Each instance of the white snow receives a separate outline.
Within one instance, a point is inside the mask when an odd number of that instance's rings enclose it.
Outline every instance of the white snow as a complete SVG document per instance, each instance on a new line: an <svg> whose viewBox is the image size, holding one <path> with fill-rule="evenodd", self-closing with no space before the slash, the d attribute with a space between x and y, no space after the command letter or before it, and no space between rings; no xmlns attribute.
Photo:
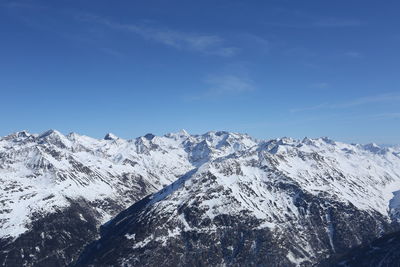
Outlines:
<svg viewBox="0 0 400 267"><path fill-rule="evenodd" d="M131 140L124 140L108 133L109 140L100 140L74 133L65 136L56 130L50 130L42 134L30 134L26 132L19 132L0 139L0 201L3 206L0 215L0 236L16 237L27 230L33 213L46 214L70 205L68 199L76 199L83 198L90 202L101 201L112 199L116 201L122 206L128 207L135 201L148 194L153 193L174 181L186 173L196 168L203 157L210 160L237 150L238 144L244 140L249 145L255 145L251 138L235 134L230 135L225 132L222 137L211 133L200 136L191 136L185 131L160 137L156 136L152 140L142 137ZM210 151L203 155L191 155L190 151L198 144L206 140L221 145L221 148L210 147ZM111 218L118 211L102 208L97 210L103 215L102 223ZM234 149L228 143L223 147L222 142L229 139L235 145ZM139 195L143 185L147 186L142 190L147 190L145 194ZM191 158L197 158L199 162L193 162ZM245 149L248 145L241 145ZM137 192L137 196L131 194Z"/></svg>
<svg viewBox="0 0 400 267"><path fill-rule="evenodd" d="M153 193L168 185L165 189L154 195L149 205L154 205L159 210L173 212L182 204L190 204L202 198L200 208L204 209L204 218L212 219L219 214L239 214L247 211L260 220L259 229L268 228L275 231L285 228L288 217L295 221L299 218L299 210L294 204L295 197L272 185L288 179L307 192L317 195L322 192L333 199L346 203L351 203L361 210L376 211L388 218L396 211L400 204L400 162L399 149L394 147L381 148L376 145L352 145L333 141L326 138L296 140L287 138L265 141L259 141L246 135L224 132L209 132L203 135L191 135L184 131L151 138L140 137L132 140L124 140L110 134L110 140L100 140L73 133L66 136L53 130L37 136L26 132L16 133L0 139L0 200L3 206L0 216L0 236L16 237L28 229L33 213L49 213L69 205L68 199L83 198L90 202L103 201L110 197L126 208L143 195L134 196L132 192L139 194L142 184L146 185L146 194ZM108 220L117 212L101 208L97 209L103 216L102 223ZM184 231L193 230L181 214L178 220ZM202 179L208 175L213 175L215 179ZM327 235L331 237L331 229L327 226ZM293 255L287 255L292 261L296 261ZM174 231L171 236L179 233ZM325 221L331 220L326 216Z"/></svg>

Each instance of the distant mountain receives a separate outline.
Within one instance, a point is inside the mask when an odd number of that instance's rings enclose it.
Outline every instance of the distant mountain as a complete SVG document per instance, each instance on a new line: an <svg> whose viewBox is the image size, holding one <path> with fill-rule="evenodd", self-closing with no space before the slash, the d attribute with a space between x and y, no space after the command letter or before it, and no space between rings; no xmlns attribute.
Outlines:
<svg viewBox="0 0 400 267"><path fill-rule="evenodd" d="M130 205L151 193L154 193L204 162L256 145L256 141L248 136L222 132L212 132L199 136L191 136L184 131L160 137L149 134L133 140L124 140L108 133L102 141L73 133L66 136L55 130L51 130L39 135L22 131L0 138L0 229L0 263L4 266L63 266L75 260L84 245L98 237L98 227Z"/></svg>
<svg viewBox="0 0 400 267"><path fill-rule="evenodd" d="M381 148L376 145L348 145L325 138L297 140L284 138L275 140L258 142L258 144L211 160L189 171L178 180L162 190L139 201L101 227L101 238L88 246L78 260L77 266L312 266L325 263L328 257L342 254L361 244L368 244L377 238L398 228L399 195L396 191L400 189L400 159L398 151L392 148Z"/></svg>
<svg viewBox="0 0 400 267"><path fill-rule="evenodd" d="M72 264L79 266L176 266L222 265L235 266L310 266L323 262L330 257L345 254L351 248L366 244L383 235L399 229L400 205L400 148L374 145L351 145L333 141L327 138L297 140L285 138L266 141L253 139L249 135L225 132L211 132L201 135L190 135L185 131L159 136L150 134L131 140L124 140L110 133L100 140L72 133L67 136L52 129L40 135L20 131L0 139L0 253L0 263L4 266L64 266Z"/></svg>

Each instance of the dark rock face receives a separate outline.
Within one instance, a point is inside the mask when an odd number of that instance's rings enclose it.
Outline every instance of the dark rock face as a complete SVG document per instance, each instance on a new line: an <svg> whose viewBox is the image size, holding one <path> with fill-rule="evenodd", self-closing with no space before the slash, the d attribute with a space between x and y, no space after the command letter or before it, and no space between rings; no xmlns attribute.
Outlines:
<svg viewBox="0 0 400 267"><path fill-rule="evenodd" d="M152 139L156 136L153 134L149 133L144 136L147 140L150 140L148 141L154 140Z"/></svg>
<svg viewBox="0 0 400 267"><path fill-rule="evenodd" d="M143 199L120 214L106 225L102 226L101 239L89 245L80 257L76 266L232 266L312 266L324 260L329 256L343 253L360 244L367 243L380 236L382 232L392 231L393 227L381 215L358 210L356 207L331 200L317 197L304 192L292 184L279 183L274 185L275 190L284 190L295 197L293 201L300 215L298 219L288 216L286 221L274 228L265 227L262 220L253 215L250 211L243 211L237 214L219 214L214 217L206 216L210 210L203 205L213 194L224 195L234 204L235 199L231 198L232 192L219 188L215 178L211 173L197 178L193 181L192 188L200 185L209 189L206 194L191 195L189 201L170 206L163 203L173 199L171 195L157 202L152 201L157 195ZM185 180L163 191L173 188L178 191L185 187ZM308 248L298 242L299 236L306 240ZM249 186L246 194L252 194ZM295 214L294 210L288 214Z"/></svg>
<svg viewBox="0 0 400 267"><path fill-rule="evenodd" d="M375 240L369 244L357 247L352 249L348 252L341 256L337 256L325 261L320 264L321 267L330 266L341 266L356 267L361 266L370 267L374 267L378 266L383 267L396 267L400 266L400 232L394 232Z"/></svg>
<svg viewBox="0 0 400 267"><path fill-rule="evenodd" d="M312 266L325 263L327 258L345 254L352 248L370 243L376 238L399 229L391 220L397 223L400 209L400 196L390 194L386 188L400 189L400 161L398 149L389 148L385 150L339 143L326 139L308 139L301 141L288 138L266 141L257 141L246 135L224 132L213 132L194 136L184 132L159 137L150 134L133 140L124 140L110 134L103 140L72 134L65 136L56 131L49 131L41 135L34 135L24 132L13 134L0 140L0 266L65 266L73 264L80 266L157 266ZM99 229L99 225L120 212L117 216Z"/></svg>
<svg viewBox="0 0 400 267"><path fill-rule="evenodd" d="M0 139L0 266L65 266L74 261L86 244L98 238L100 225L108 219L147 195L157 191L174 180L192 166L183 160L183 164L178 160L174 160L181 169L175 167L174 162L166 167L155 168L151 165L160 163L151 157L152 153L157 153L166 148L159 146L156 152L151 142L143 149L146 153L140 153L135 150L134 142L120 139L112 135L107 135L106 140L98 140L75 134L65 136L56 131L52 130L39 135L31 135L25 132L16 133ZM163 181L159 179L161 170ZM122 157L120 151L126 152Z"/></svg>
<svg viewBox="0 0 400 267"><path fill-rule="evenodd" d="M119 138L114 135L115 134L109 133L107 133L104 138L104 140L109 140L109 141L118 139Z"/></svg>
<svg viewBox="0 0 400 267"><path fill-rule="evenodd" d="M293 265L285 258L280 242L273 238L272 233L267 229L255 229L260 224L257 220L251 217L242 218L226 215L217 216L213 221L200 222L204 227L217 226L216 230L212 232L184 231L177 237L167 238L165 243L156 240L173 231L175 225L168 222L168 218L147 218L142 221L134 221L118 224L120 228L116 229L105 226L103 230L105 235L99 241L95 242L88 247L76 266L118 266L126 264L136 266L216 266L223 263L233 266L240 266L244 264L248 266L266 266L266 262L281 263L275 266L289 266ZM196 211L186 209L181 211L183 216L187 217L189 226L196 222ZM140 216L140 210L137 210L138 206L143 206L143 202L132 207L130 217ZM149 242L143 247L134 248L136 242L144 242ZM147 235L152 235L152 239L146 239ZM130 235L133 239L128 239Z"/></svg>
<svg viewBox="0 0 400 267"><path fill-rule="evenodd" d="M31 226L30 230L24 233L14 240L10 239L0 239L0 262L2 266L66 266L77 258L83 247L89 242L99 236L97 228L99 215L84 201L73 201L70 207L63 209L45 216L37 215Z"/></svg>

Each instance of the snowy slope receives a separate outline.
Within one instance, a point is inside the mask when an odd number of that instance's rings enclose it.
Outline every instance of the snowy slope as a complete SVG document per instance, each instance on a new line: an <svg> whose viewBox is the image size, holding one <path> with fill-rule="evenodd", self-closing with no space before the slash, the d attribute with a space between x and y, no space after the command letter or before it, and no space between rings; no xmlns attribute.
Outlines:
<svg viewBox="0 0 400 267"><path fill-rule="evenodd" d="M109 133L102 141L73 133L66 136L57 131L51 130L38 135L20 131L0 139L0 200L2 204L0 214L0 238L7 240L7 246L17 239L28 238L30 230L35 229L35 222L42 222L49 215L60 213L64 216L69 216L67 210L73 204L78 202L80 209L73 211L82 223L86 223L88 215L93 213L92 219L96 221L95 226L105 222L113 216L136 201L166 186L188 171L212 159L254 146L256 142L249 136L223 132L210 132L200 136L192 136L184 131L159 137L150 134L131 140L123 140ZM50 234L43 237L49 239L56 238ZM6 250L19 250L15 247L10 248ZM28 256L36 253L31 251Z"/></svg>
<svg viewBox="0 0 400 267"><path fill-rule="evenodd" d="M392 148L381 148L375 145L351 145L333 141L326 138L297 140L283 138L262 142L257 145L210 161L189 172L174 183L157 193L133 205L104 226L101 239L88 247L81 257L78 266L95 265L161 265L165 266L202 264L207 265L245 265L309 266L337 253L342 253L353 247L370 241L386 232L392 231L399 202L393 200L393 193L400 189L400 157Z"/></svg>
<svg viewBox="0 0 400 267"><path fill-rule="evenodd" d="M151 264L162 264L158 261L175 251L189 261L194 260L208 264L244 264L256 259L287 265L313 264L331 255L344 252L349 248L371 240L393 229L400 216L400 150L396 147L380 147L374 144L364 145L339 143L327 138L297 140L286 138L265 141L254 139L247 135L224 132L211 132L201 135L191 135L184 131L160 136L148 135L127 141L109 133L101 140L72 133L67 135L51 130L41 134L15 133L0 139L0 249L0 262L5 266L66 265L75 260L85 244L97 238L98 227L132 204L138 202L103 227L104 251L122 245L121 253L109 258L110 264L140 261ZM212 245L216 254L197 258L193 256L194 251L207 249ZM89 262L98 260L99 254L90 251L81 257ZM143 251L151 251L155 256L149 261Z"/></svg>
<svg viewBox="0 0 400 267"><path fill-rule="evenodd" d="M134 140L121 140L109 133L104 140L98 140L73 133L67 136L55 131L49 131L39 135L31 135L25 132L15 133L0 140L0 179L1 193L0 200L4 205L3 210L8 211L0 214L0 236L17 236L25 231L30 215L34 212L52 212L54 208L68 205L67 198L78 198L82 197L89 201L103 200L107 198L117 199L121 205L125 205L165 186L196 166L200 161L230 153L241 148L254 145L254 141L249 138L237 144L235 138L243 138L232 134L232 146L227 141L228 135L216 136L213 132L200 137L193 137L185 133L172 134L162 137L141 137ZM148 190L138 195L126 195L136 187L139 179L146 184L146 188L137 188L138 192L142 190ZM113 211L103 209L104 220L108 220Z"/></svg>

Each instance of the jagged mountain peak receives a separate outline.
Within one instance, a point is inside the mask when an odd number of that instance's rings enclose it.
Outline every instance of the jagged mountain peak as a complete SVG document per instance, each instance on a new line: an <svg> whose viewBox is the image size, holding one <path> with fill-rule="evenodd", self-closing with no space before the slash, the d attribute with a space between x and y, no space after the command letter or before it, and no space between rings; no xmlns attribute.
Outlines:
<svg viewBox="0 0 400 267"><path fill-rule="evenodd" d="M32 136L28 131L24 130L23 131L17 132L16 135L17 137L21 137L25 138L23 137L28 137Z"/></svg>
<svg viewBox="0 0 400 267"><path fill-rule="evenodd" d="M74 139L79 138L81 135L75 132L70 132L67 136L67 138Z"/></svg>
<svg viewBox="0 0 400 267"><path fill-rule="evenodd" d="M113 140L117 140L120 138L118 137L112 133L107 133L104 138L104 140L112 141Z"/></svg>
<svg viewBox="0 0 400 267"><path fill-rule="evenodd" d="M143 137L150 141L154 138L155 138L155 135L151 133L149 133L147 134Z"/></svg>
<svg viewBox="0 0 400 267"><path fill-rule="evenodd" d="M182 129L177 133L181 136L186 136L187 137L191 135L184 129Z"/></svg>
<svg viewBox="0 0 400 267"><path fill-rule="evenodd" d="M176 260L190 264L195 262L207 265L239 265L251 262L255 259L267 260L268 251L276 251L276 257L270 265L295 266L312 265L330 255L380 235L382 231L388 231L392 222L388 208L396 188L400 188L400 160L366 151L356 153L348 155L340 149L348 145L337 143L331 148L332 144L321 139L313 140L327 147L310 148L298 147L299 141L278 139L264 143L264 148L257 151L254 147L208 161L187 173L171 185L133 205L103 227L103 236L83 253L77 265L97 264L114 265L139 263L153 265L159 262L172 266ZM276 154L265 148L268 144L285 148L294 153ZM197 146L209 146L208 140L203 140ZM207 248L207 258L197 251ZM142 251L151 251L153 257L146 257ZM171 255L166 262L163 250ZM248 258L242 262L244 254ZM241 251L240 257L235 251Z"/></svg>
<svg viewBox="0 0 400 267"><path fill-rule="evenodd" d="M34 137L34 135L30 134L28 131L24 130L22 130L8 135L3 137L0 137L0 140L15 140L19 139L19 140L31 137Z"/></svg>
<svg viewBox="0 0 400 267"><path fill-rule="evenodd" d="M63 207L69 203L65 199L74 199L80 197L92 201L98 199L102 200L116 194L120 197L116 200L122 208L122 201L136 199L145 194L151 193L174 181L178 177L208 160L227 155L238 149L245 149L246 145L237 146L235 149L208 142L204 136L188 136L176 139L170 135L158 137L151 134L128 141L122 140L109 133L108 138L119 142L110 142L93 138L75 133L71 133L66 136L55 130L50 130L38 135L32 135L23 142L19 142L18 134L10 135L0 143L0 152L2 156L0 160L0 179L4 188L14 187L22 189L9 195L4 195L0 200L6 201L9 210L19 210L15 206L23 207L24 214L28 217L40 207L49 203L53 203L54 207ZM12 214L5 213L0 216L0 221L4 222L3 229L4 235L17 235L26 230L31 220L18 216L11 220ZM103 210L105 219L113 213L109 210ZM32 192L33 203L30 197L20 197L28 192ZM122 192L134 191L138 193L124 196ZM131 184L140 181L142 188L135 187ZM54 198L46 199L50 194L55 194ZM47 212L52 212L54 208L49 208ZM16 200L9 201L10 196ZM10 231L14 228L18 231Z"/></svg>
<svg viewBox="0 0 400 267"><path fill-rule="evenodd" d="M280 261L276 265L290 266L296 263L315 263L321 255L328 255L347 247L387 229L400 213L400 204L393 192L400 190L400 157L394 153L377 153L360 145L353 145L320 138L299 140L283 137L262 142L245 134L222 131L214 131L199 135L179 134L175 133L158 136L150 134L130 140L101 140L77 134L65 136L53 130L46 134L0 139L0 187L6 194L0 195L0 201L4 207L0 214L1 238L37 240L37 246L42 248L44 240L64 240L65 236L57 236L35 223L66 210L67 221L73 220L77 229L87 223L90 214L94 233L99 224L104 223L131 204L144 199L133 206L135 213L130 208L117 217L129 218L120 223L128 228L102 227L123 234L117 244L110 242L112 249L119 245L137 249L150 249L146 244L162 249L168 246L179 251L203 247L221 254L226 262L202 262L206 265L235 264L231 260L238 259L234 252L243 250L254 259L265 259L261 251L275 251ZM67 232L71 242L87 242L96 238L81 240L73 235L69 226L63 225L59 234ZM36 247L30 244L31 249L24 247L25 263L33 260L29 255L37 255ZM32 239L29 235L34 227L39 227L45 237L38 236ZM342 242L339 234L347 230L351 238ZM77 202L79 206L72 217L68 209ZM198 237L199 243L186 243L192 235ZM63 255L66 244L60 244L57 251ZM361 220L366 230L360 229L357 220ZM133 257L142 257L140 253L133 252ZM301 233L294 237L287 233ZM228 236L233 236L232 240L223 239ZM276 234L280 239L271 238ZM353 229L361 230L361 235ZM12 251L7 247L2 251ZM8 255L7 259L17 259ZM16 253L21 254L19 247Z"/></svg>
<svg viewBox="0 0 400 267"><path fill-rule="evenodd" d="M178 141L184 141L192 138L192 134L191 136L186 130L182 129L181 130L177 132L169 133L165 134L164 137L171 138Z"/></svg>
<svg viewBox="0 0 400 267"><path fill-rule="evenodd" d="M388 148L382 147L378 145L375 143L368 143L370 144L362 145L362 148L369 151L373 153L379 153L383 154L389 151L389 149Z"/></svg>
<svg viewBox="0 0 400 267"><path fill-rule="evenodd" d="M364 145L356 144L349 144L338 142L326 137L314 138L310 138L306 137L301 140L285 137L268 140L260 140L253 138L249 135L224 131L210 131L201 135L191 135L183 130L179 132L167 134L163 136L157 136L150 133L132 140L126 142L110 132L102 139L108 141L121 141L118 146L133 144L138 142L148 148L146 149L156 148L159 146L171 146L180 145L189 149L194 145L198 145L209 148L210 153L218 151L226 153L232 153L239 150L247 149L254 146L259 146L259 149L265 149L274 154L284 153L288 153L296 151L312 151L316 152L324 150L337 151L342 150L348 153L354 153L357 151L364 151L379 154L385 154L391 152L399 154L400 150L398 146L385 147L381 147L373 143ZM13 140L17 142L36 142L40 144L46 144L55 145L61 148L70 148L85 147L89 149L93 149L98 146L102 146L100 140L75 133L71 133L66 136L56 130L49 130L41 134L31 134L26 131L16 132L0 139L1 140Z"/></svg>
<svg viewBox="0 0 400 267"><path fill-rule="evenodd" d="M58 137L65 136L62 133L56 130L52 129L51 129L49 130L48 130L40 134L39 134L38 138L54 137Z"/></svg>
<svg viewBox="0 0 400 267"><path fill-rule="evenodd" d="M72 147L73 143L64 135L60 132L56 130L51 129L51 130L46 131L36 137L37 142L40 144L45 144L54 145L60 148L68 148Z"/></svg>

